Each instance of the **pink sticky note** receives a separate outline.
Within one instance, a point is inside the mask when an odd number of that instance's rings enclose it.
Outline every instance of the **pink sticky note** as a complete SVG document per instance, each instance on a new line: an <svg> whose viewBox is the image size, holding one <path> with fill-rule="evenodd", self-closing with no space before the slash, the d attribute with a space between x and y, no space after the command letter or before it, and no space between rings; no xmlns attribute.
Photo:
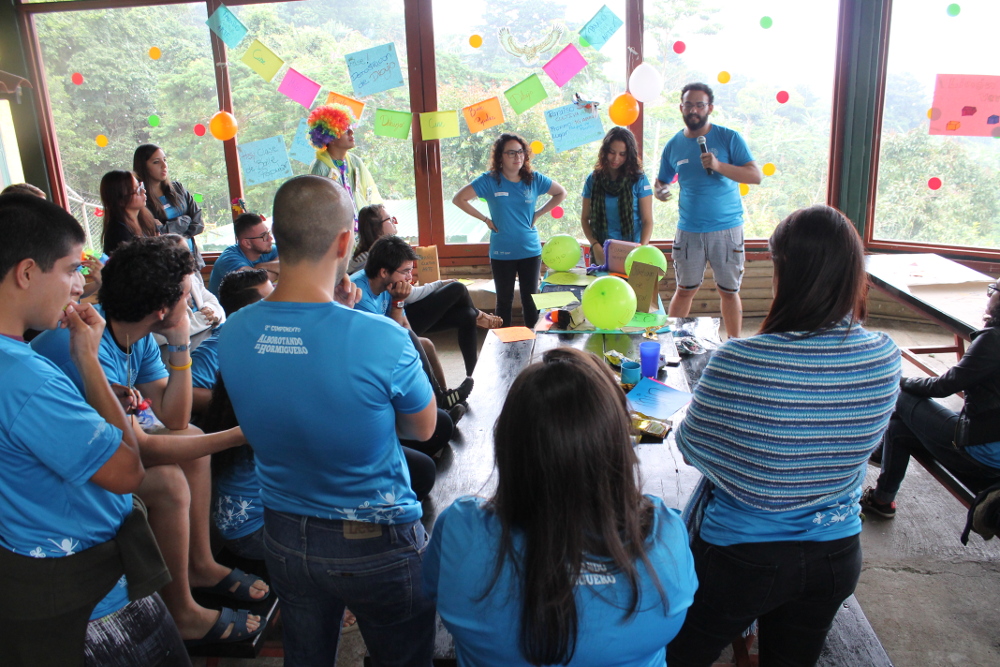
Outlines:
<svg viewBox="0 0 1000 667"><path fill-rule="evenodd" d="M967 136L991 136L993 128L989 123L989 116L1000 101L1000 76L989 75L937 74L929 130L930 135L945 134ZM978 110L988 110L980 114Z"/></svg>
<svg viewBox="0 0 1000 667"><path fill-rule="evenodd" d="M567 82L587 65L587 62L578 50L574 44L570 43L548 62L542 68L559 87L564 86Z"/></svg>
<svg viewBox="0 0 1000 667"><path fill-rule="evenodd" d="M322 85L289 67L279 86L278 91L308 109L312 104Z"/></svg>

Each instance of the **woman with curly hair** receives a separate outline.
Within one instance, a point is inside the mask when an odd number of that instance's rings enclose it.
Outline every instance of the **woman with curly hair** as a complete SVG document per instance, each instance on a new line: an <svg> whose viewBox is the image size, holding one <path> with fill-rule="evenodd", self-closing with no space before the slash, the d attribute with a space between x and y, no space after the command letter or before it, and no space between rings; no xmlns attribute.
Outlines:
<svg viewBox="0 0 1000 667"><path fill-rule="evenodd" d="M101 179L100 194L104 211L102 238L103 253L109 256L122 244L135 238L144 237L154 237L158 235L154 218L145 206L146 198L145 186L131 171L115 170L107 173Z"/></svg>
<svg viewBox="0 0 1000 667"><path fill-rule="evenodd" d="M614 127L607 134L602 143L594 170L584 183L581 222L584 234L590 243L593 261L597 264L604 264L603 245L608 238L644 244L649 244L653 231L652 187L644 173L635 138L631 131L623 127Z"/></svg>
<svg viewBox="0 0 1000 667"><path fill-rule="evenodd" d="M515 134L504 133L493 143L490 169L460 190L451 201L461 210L485 223L490 230L490 257L496 292L496 312L503 320L505 326L510 326L515 278L519 282L523 315L526 327L533 328L539 316L531 295L537 292L541 265L541 245L535 222L563 201L567 195L564 187L542 174L533 171L531 164L532 153L525 139ZM480 196L486 200L491 215L485 217L469 203ZM537 199L547 193L551 198L536 211Z"/></svg>
<svg viewBox="0 0 1000 667"><path fill-rule="evenodd" d="M181 235L186 241L186 245L193 255L198 269L204 268L205 264L194 238L204 231L205 226L202 220L202 213L192 194L178 181L171 181L168 175L167 159L163 150L154 144L142 144L135 150L133 158L133 170L145 187L146 193L145 205L157 222L157 229L161 234L172 233Z"/></svg>
<svg viewBox="0 0 1000 667"><path fill-rule="evenodd" d="M318 106L308 116L309 142L316 148L316 158L309 169L311 174L331 178L343 186L350 193L354 206L356 220L359 209L383 201L376 184L365 163L358 157L348 152L355 147L354 131L353 127L356 122L353 112L347 106L336 104Z"/></svg>
<svg viewBox="0 0 1000 667"><path fill-rule="evenodd" d="M661 499L641 492L637 457L631 442L627 398L606 366L594 355L568 347L546 351L541 362L526 368L513 383L493 433L498 486L491 499L464 496L440 514L434 527L423 570L426 592L437 600L437 612L455 639L458 664L533 665L664 665L665 647L681 627L698 585L686 529L677 511L666 507Z"/></svg>

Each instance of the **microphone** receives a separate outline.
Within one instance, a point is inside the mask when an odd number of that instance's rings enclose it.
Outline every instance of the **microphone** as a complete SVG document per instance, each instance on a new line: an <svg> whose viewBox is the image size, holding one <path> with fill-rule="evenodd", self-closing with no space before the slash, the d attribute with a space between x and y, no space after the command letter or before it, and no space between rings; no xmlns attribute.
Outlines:
<svg viewBox="0 0 1000 667"><path fill-rule="evenodd" d="M701 153L705 154L709 152L706 144L706 139L704 135L697 137L697 142L699 145ZM706 173L710 176L714 174L713 170L709 168L706 168Z"/></svg>

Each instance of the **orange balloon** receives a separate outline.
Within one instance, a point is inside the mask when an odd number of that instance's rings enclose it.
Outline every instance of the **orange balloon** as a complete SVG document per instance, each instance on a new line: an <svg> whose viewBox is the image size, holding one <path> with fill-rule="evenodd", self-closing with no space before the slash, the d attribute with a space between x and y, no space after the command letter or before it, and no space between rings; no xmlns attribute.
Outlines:
<svg viewBox="0 0 1000 667"><path fill-rule="evenodd" d="M224 111L219 111L211 117L209 127L212 136L219 140L223 141L231 139L237 134L238 128L238 123L233 115Z"/></svg>
<svg viewBox="0 0 1000 667"><path fill-rule="evenodd" d="M609 114L610 118L616 125L625 126L632 124L637 120L639 113L639 105L637 99L630 94L626 92L615 99L609 107Z"/></svg>

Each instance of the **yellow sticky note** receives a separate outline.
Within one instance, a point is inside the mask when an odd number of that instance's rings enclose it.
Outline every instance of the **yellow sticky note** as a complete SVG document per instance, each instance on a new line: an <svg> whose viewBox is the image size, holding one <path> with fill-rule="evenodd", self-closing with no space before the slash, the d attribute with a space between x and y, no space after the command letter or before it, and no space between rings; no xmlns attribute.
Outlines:
<svg viewBox="0 0 1000 667"><path fill-rule="evenodd" d="M340 104L346 106L351 109L355 116L355 121L360 120L363 110L365 106L365 102L331 91L328 95L326 100L326 104Z"/></svg>
<svg viewBox="0 0 1000 667"><path fill-rule="evenodd" d="M537 309L553 308L561 308L579 300L572 291L562 291L556 292L536 293L531 296Z"/></svg>
<svg viewBox="0 0 1000 667"><path fill-rule="evenodd" d="M498 97L493 97L483 101L464 108L462 111L468 125L470 132L474 134L504 122L504 116Z"/></svg>
<svg viewBox="0 0 1000 667"><path fill-rule="evenodd" d="M251 44L241 60L252 69L266 81L270 82L285 62L261 42L255 39Z"/></svg>
<svg viewBox="0 0 1000 667"><path fill-rule="evenodd" d="M441 139L458 136L459 134L458 115L456 111L438 111L432 112L419 113L420 117L421 135L423 140Z"/></svg>

